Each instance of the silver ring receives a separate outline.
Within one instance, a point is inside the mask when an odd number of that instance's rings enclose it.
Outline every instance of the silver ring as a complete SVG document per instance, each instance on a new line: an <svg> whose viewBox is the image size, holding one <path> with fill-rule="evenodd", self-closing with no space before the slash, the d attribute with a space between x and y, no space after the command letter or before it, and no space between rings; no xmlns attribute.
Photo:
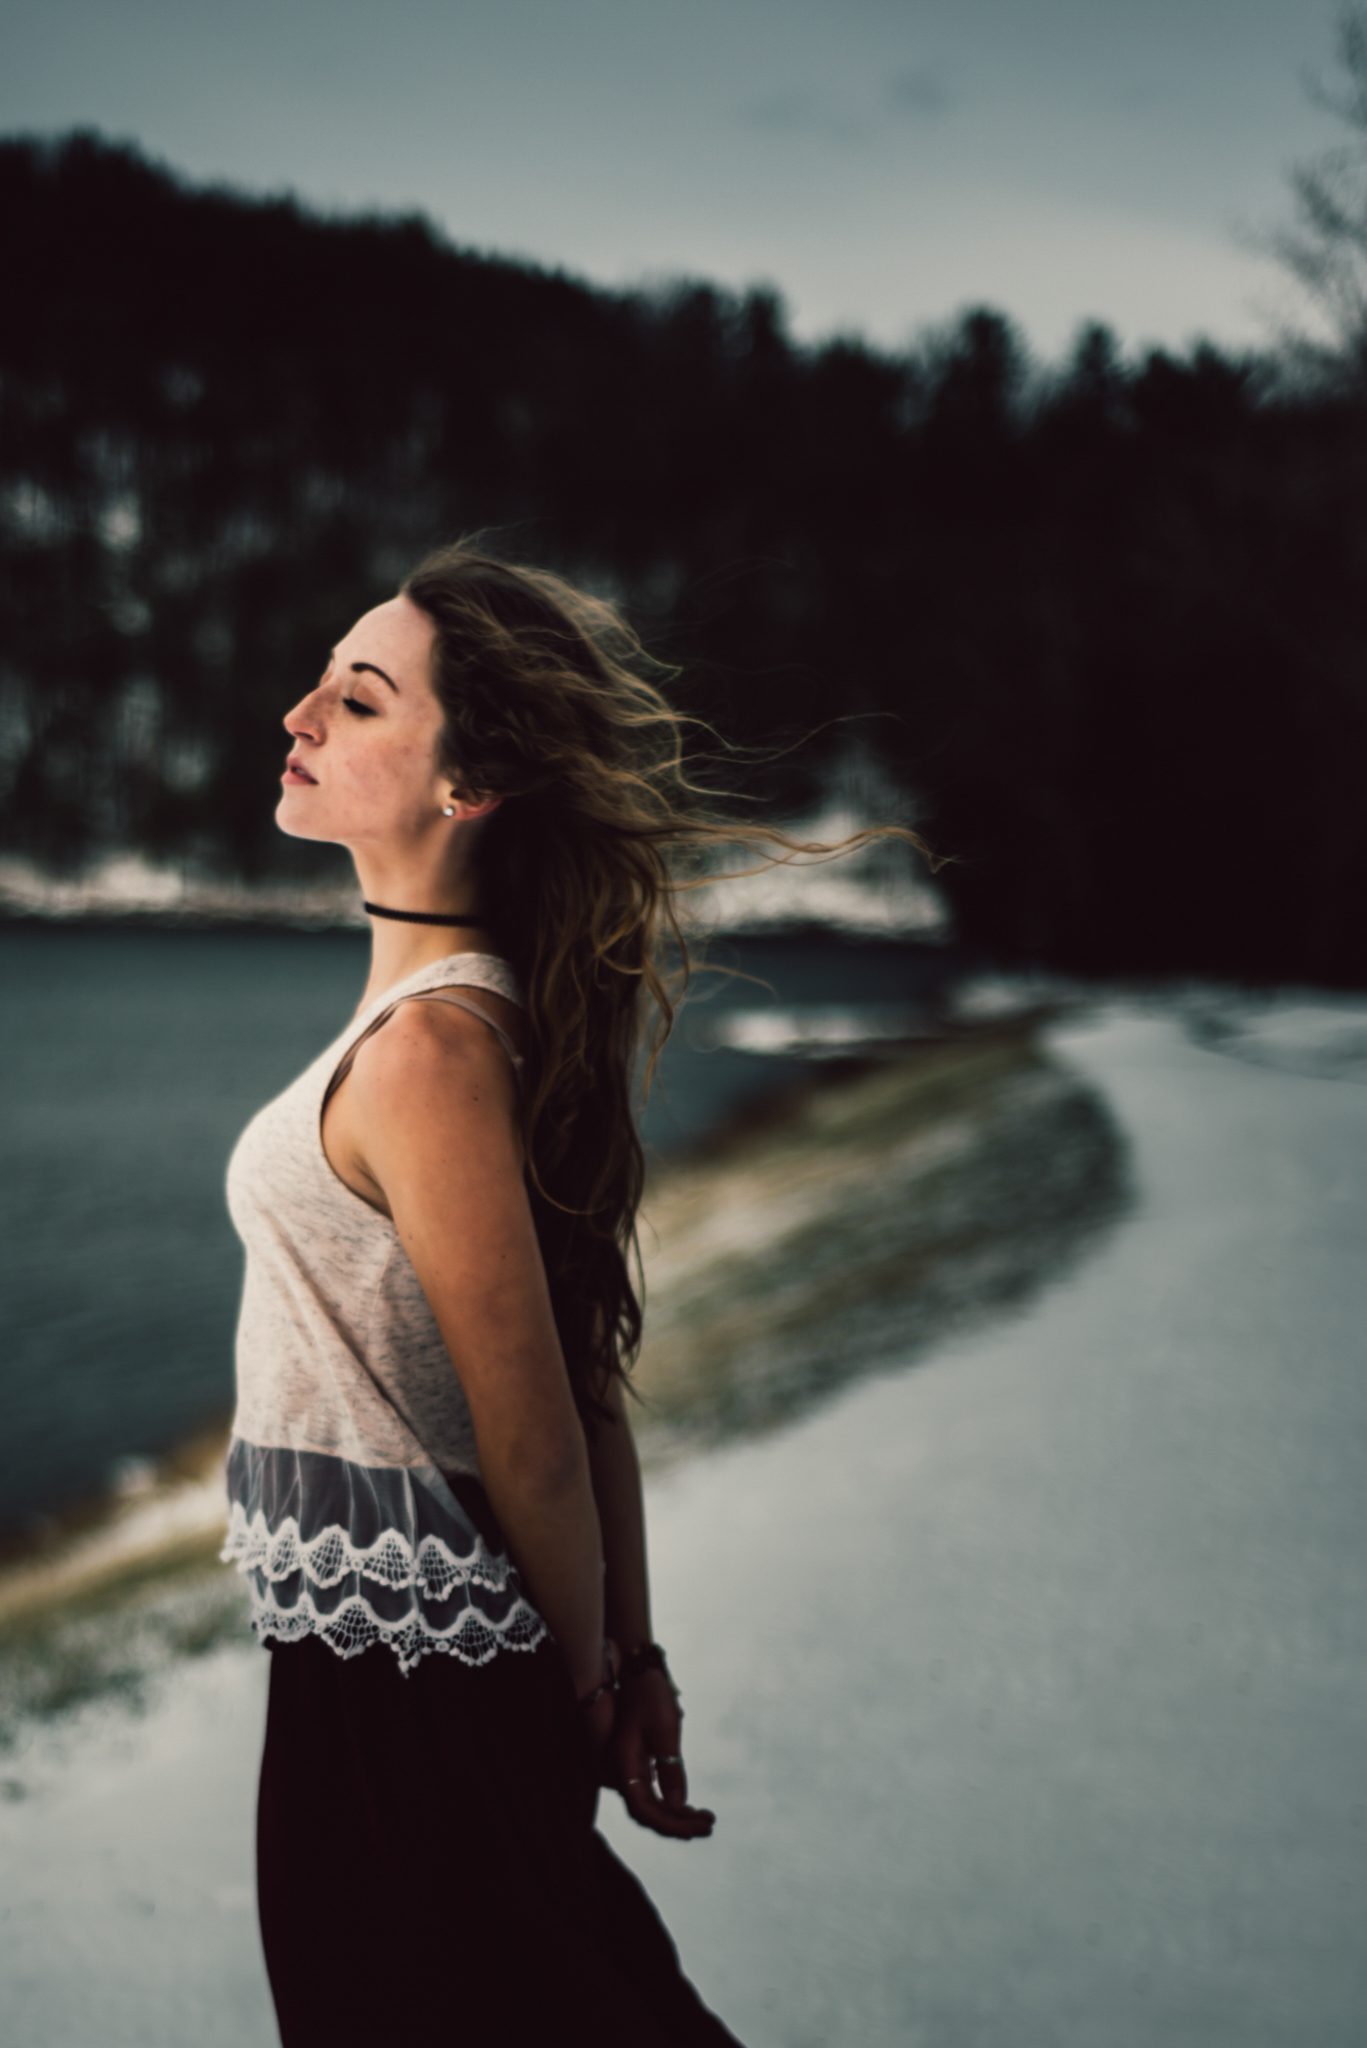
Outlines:
<svg viewBox="0 0 1367 2048"><path fill-rule="evenodd" d="M623 1789L629 1789L633 1786L642 1786L648 1784L649 1780L639 1777L628 1778Z"/></svg>
<svg viewBox="0 0 1367 2048"><path fill-rule="evenodd" d="M657 1768L663 1766L680 1766L684 1763L681 1755L668 1756L659 1757L655 1760Z"/></svg>

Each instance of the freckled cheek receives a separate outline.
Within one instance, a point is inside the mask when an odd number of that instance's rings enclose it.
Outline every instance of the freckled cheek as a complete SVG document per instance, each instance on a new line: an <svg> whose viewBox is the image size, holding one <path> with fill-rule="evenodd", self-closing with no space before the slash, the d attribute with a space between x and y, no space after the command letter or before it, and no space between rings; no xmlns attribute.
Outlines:
<svg viewBox="0 0 1367 2048"><path fill-rule="evenodd" d="M396 816L404 816L429 809L432 768L429 751L416 746L400 745L382 751L371 751L350 763L348 779L352 800L368 812Z"/></svg>

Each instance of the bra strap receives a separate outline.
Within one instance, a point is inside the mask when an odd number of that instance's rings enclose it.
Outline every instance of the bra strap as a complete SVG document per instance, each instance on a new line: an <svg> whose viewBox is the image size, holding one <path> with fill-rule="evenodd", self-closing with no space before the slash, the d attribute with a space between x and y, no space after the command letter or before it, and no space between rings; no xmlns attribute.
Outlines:
<svg viewBox="0 0 1367 2048"><path fill-rule="evenodd" d="M506 1052L517 1077L521 1080L525 1063L508 1034L481 1005L459 994L452 988L445 987L426 991L421 991L400 1000L407 1001L432 1000L445 1002L478 1018L495 1034Z"/></svg>
<svg viewBox="0 0 1367 2048"><path fill-rule="evenodd" d="M325 1110L333 1095L347 1077L361 1046L385 1024L403 1002L421 1000L438 1000L459 1008L480 1019L497 1037L507 1054L519 1085L522 1081L525 1063L509 1036L487 1011L447 986L400 997L376 1017L348 1048L331 1075L323 1096L322 1106Z"/></svg>

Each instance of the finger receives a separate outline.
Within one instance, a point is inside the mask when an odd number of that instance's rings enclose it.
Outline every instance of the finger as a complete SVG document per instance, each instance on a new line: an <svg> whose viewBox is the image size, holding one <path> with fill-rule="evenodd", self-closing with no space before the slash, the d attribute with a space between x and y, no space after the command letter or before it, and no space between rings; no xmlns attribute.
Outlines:
<svg viewBox="0 0 1367 2048"><path fill-rule="evenodd" d="M697 1838L711 1834L716 1818L709 1810L684 1807L676 1809L667 1807L646 1780L637 1778L628 1781L622 1788L624 1801L631 1816L641 1825L663 1835L682 1839Z"/></svg>
<svg viewBox="0 0 1367 2048"><path fill-rule="evenodd" d="M687 1808L676 1812L664 1807L659 1801L648 1797L630 1803L629 1810L637 1824L663 1837L684 1840L704 1838L712 1834L716 1817L708 1810Z"/></svg>
<svg viewBox="0 0 1367 2048"><path fill-rule="evenodd" d="M687 1777L682 1755L668 1755L655 1758L655 1771L661 1797L668 1808L676 1812L687 1805Z"/></svg>
<svg viewBox="0 0 1367 2048"><path fill-rule="evenodd" d="M628 1783L633 1781L650 1785L652 1781L652 1764L648 1745L640 1729L629 1724L615 1729L612 1748L619 1786L624 1789Z"/></svg>

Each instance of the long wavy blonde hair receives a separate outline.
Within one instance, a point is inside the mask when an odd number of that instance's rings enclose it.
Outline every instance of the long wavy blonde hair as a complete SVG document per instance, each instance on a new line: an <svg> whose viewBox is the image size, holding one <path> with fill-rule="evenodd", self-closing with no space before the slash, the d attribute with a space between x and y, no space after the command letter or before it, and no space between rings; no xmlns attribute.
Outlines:
<svg viewBox="0 0 1367 2048"><path fill-rule="evenodd" d="M746 845L770 861L824 856L891 833L927 850L917 835L902 827L872 828L832 848L796 841L778 829L719 817L689 771L684 744L688 726L660 688L672 673L653 661L616 610L549 572L496 559L474 540L430 554L401 586L435 626L434 684L445 713L441 766L465 792L503 799L482 832L478 855L486 927L523 982L530 1025L524 1115L529 1187L562 1347L578 1406L591 1427L609 1376L623 1374L639 1346L643 1320L634 1232L645 1167L632 1096L642 1038L651 1023L651 1067L670 1028L690 964L679 899L704 877L711 848Z"/></svg>

